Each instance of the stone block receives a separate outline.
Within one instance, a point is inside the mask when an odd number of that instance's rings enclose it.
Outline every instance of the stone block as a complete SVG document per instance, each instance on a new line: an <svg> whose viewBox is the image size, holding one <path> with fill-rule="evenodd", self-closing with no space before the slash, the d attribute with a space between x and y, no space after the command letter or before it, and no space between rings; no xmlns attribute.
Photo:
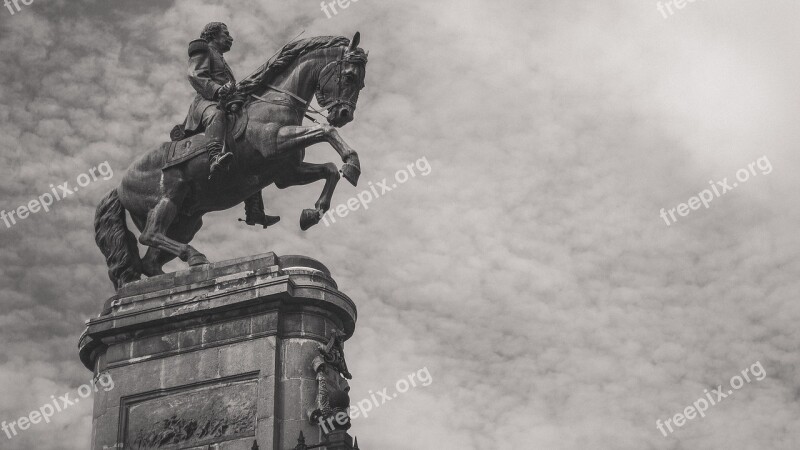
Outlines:
<svg viewBox="0 0 800 450"><path fill-rule="evenodd" d="M282 393L281 398L281 406L278 411L278 419L282 422L288 420L300 420L308 417L304 417L306 409L303 404L302 385L302 380L298 379L292 380L282 380L277 383L278 387Z"/></svg>
<svg viewBox="0 0 800 450"><path fill-rule="evenodd" d="M198 347L202 344L203 338L203 327L196 327L190 329L179 331L179 347L181 350L192 349Z"/></svg>
<svg viewBox="0 0 800 450"><path fill-rule="evenodd" d="M105 354L106 358L106 363L115 363L115 362L127 360L131 358L131 352L132 342L120 342L122 343L113 344L109 346Z"/></svg>
<svg viewBox="0 0 800 450"><path fill-rule="evenodd" d="M188 270L177 273L174 278L174 286L191 285L197 283L203 282L209 279L209 271L207 266L196 266L198 267L193 267Z"/></svg>
<svg viewBox="0 0 800 450"><path fill-rule="evenodd" d="M294 380L285 380L278 383L280 389L282 394L281 409L280 413L283 414L279 418L282 422L286 420L295 420L308 421L308 412L314 409L317 392L317 384L316 380L292 379Z"/></svg>
<svg viewBox="0 0 800 450"><path fill-rule="evenodd" d="M257 371L263 373L272 374L274 371L274 352L268 352L269 345L264 345L263 341L269 338L263 338L265 339L251 340L218 348L220 364L219 371L220 376L228 376Z"/></svg>
<svg viewBox="0 0 800 450"><path fill-rule="evenodd" d="M297 335L302 334L302 314L298 313L285 313L282 318L281 325L281 332L285 335Z"/></svg>
<svg viewBox="0 0 800 450"><path fill-rule="evenodd" d="M330 445L326 446L326 450L348 450L352 449L353 441L352 437L350 437L346 431L338 430L333 432L328 435L327 440Z"/></svg>
<svg viewBox="0 0 800 450"><path fill-rule="evenodd" d="M218 348L210 348L181 354L165 359L163 365L161 388L174 388L186 385L215 379L220 376L220 357Z"/></svg>
<svg viewBox="0 0 800 450"><path fill-rule="evenodd" d="M324 318L318 315L306 313L302 315L303 329L304 334L312 334L324 340L326 329L325 322Z"/></svg>
<svg viewBox="0 0 800 450"><path fill-rule="evenodd" d="M280 434L281 442L280 446L274 448L283 449L293 449L297 444L297 440L301 431L302 431L305 437L306 445L311 446L318 444L320 441L320 434L316 426L311 425L307 420L287 420L282 423L282 429Z"/></svg>
<svg viewBox="0 0 800 450"><path fill-rule="evenodd" d="M151 278L147 278L142 280L127 284L119 290L118 294L120 298L152 292L169 288L174 286L176 274L170 273Z"/></svg>
<svg viewBox="0 0 800 450"><path fill-rule="evenodd" d="M281 371L282 379L297 379L302 378L311 379L315 379L315 374L311 363L314 357L319 355L320 342L305 339L291 338L283 340L282 363L282 369Z"/></svg>
<svg viewBox="0 0 800 450"><path fill-rule="evenodd" d="M208 344L228 340L245 337L250 334L250 318L247 317L234 320L208 325L203 334L203 343Z"/></svg>
<svg viewBox="0 0 800 450"><path fill-rule="evenodd" d="M275 421L275 393L276 391L275 376L264 376L259 379L258 390L258 418L259 428L263 425L266 426L274 427Z"/></svg>
<svg viewBox="0 0 800 450"><path fill-rule="evenodd" d="M117 426L119 422L120 407L109 408L105 413L94 419L93 436L92 435L93 450L105 450L103 449L117 445Z"/></svg>
<svg viewBox="0 0 800 450"><path fill-rule="evenodd" d="M110 372L104 372L105 375L102 383L95 381L95 386L96 392L94 393L93 406L93 417L97 418L106 413L109 408L118 407L118 396L115 396L112 392L117 386L116 382L110 374ZM111 382L108 381L109 378Z"/></svg>
<svg viewBox="0 0 800 450"><path fill-rule="evenodd" d="M160 389L162 380L164 359L153 359L111 368L109 370L114 380L116 386L114 390L110 391L109 399L118 401L120 397L136 394L153 390Z"/></svg>
<svg viewBox="0 0 800 450"><path fill-rule="evenodd" d="M259 419L256 436L259 445L259 449L264 450L270 450L274 448L280 448L274 446L275 429L274 425L264 423Z"/></svg>
<svg viewBox="0 0 800 450"><path fill-rule="evenodd" d="M251 331L253 335L264 333L277 333L278 329L278 314L273 312L268 313L263 313L251 318Z"/></svg>
<svg viewBox="0 0 800 450"><path fill-rule="evenodd" d="M179 347L178 342L178 336L174 333L167 334L152 336L133 341L131 354L132 358L137 358L147 356L152 356L171 351L178 350Z"/></svg>

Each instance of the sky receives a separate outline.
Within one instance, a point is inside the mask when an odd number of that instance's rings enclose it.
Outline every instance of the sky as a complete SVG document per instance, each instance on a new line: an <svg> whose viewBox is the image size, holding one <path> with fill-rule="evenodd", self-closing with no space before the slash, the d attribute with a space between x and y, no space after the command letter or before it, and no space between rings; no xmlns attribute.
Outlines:
<svg viewBox="0 0 800 450"><path fill-rule="evenodd" d="M352 422L362 449L428 449L795 449L800 438L800 312L798 171L800 48L797 1L696 1L679 8L652 1L453 0L388 2L360 0L328 17L317 1L236 0L208 1L35 0L14 13L0 7L0 207L10 211L96 168L104 174L51 206L9 226L0 224L0 420L13 421L91 379L77 357L77 337L113 291L91 228L95 206L137 156L165 141L172 124L181 122L194 95L186 79L186 47L208 21L226 21L236 42L226 59L241 79L295 36L362 34L361 46L371 54L355 120L340 133L359 152L363 171L359 188L340 182L332 203L337 206L384 179L397 186L363 208L303 233L297 223L301 209L312 207L323 185L264 190L268 212L284 219L268 231L241 225L242 208L210 214L193 244L215 262L263 252L310 255L326 264L360 311L356 332L346 346L354 403L424 370L431 379ZM1 449L87 449L91 435L91 405L85 401L10 439L0 434ZM733 392L678 427L675 416L719 387ZM307 162L340 161L329 145L310 147ZM411 163L421 169L403 183L391 181ZM718 190L706 207L689 199L712 192ZM747 369L750 378L734 390L728 386ZM657 428L670 418L672 431Z"/></svg>

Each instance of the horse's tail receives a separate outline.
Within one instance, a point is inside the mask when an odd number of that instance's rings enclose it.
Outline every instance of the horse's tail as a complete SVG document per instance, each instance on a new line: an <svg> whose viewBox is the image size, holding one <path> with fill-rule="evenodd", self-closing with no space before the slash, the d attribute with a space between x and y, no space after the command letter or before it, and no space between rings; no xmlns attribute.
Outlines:
<svg viewBox="0 0 800 450"><path fill-rule="evenodd" d="M95 218L95 241L106 259L109 276L116 290L126 283L141 279L142 265L136 239L132 232L127 228L125 210L121 203L116 187L103 198L97 208Z"/></svg>

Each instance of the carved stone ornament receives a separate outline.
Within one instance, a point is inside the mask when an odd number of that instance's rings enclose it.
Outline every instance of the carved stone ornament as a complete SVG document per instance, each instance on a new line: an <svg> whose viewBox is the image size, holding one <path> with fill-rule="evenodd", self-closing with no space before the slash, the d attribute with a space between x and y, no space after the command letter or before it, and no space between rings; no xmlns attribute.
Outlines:
<svg viewBox="0 0 800 450"><path fill-rule="evenodd" d="M350 428L350 420L349 416L350 402L348 393L350 388L347 380L352 379L352 375L348 371L343 351L344 334L336 330L329 341L327 345L318 349L320 354L312 360L312 368L316 374L316 378L318 382L318 390L315 409L309 412L309 419L311 423L320 425L326 434L333 430L346 430Z"/></svg>

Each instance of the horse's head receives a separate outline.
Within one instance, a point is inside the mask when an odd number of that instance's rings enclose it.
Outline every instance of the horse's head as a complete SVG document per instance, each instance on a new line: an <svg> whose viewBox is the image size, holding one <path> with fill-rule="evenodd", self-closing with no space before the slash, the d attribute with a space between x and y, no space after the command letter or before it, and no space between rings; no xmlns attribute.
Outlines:
<svg viewBox="0 0 800 450"><path fill-rule="evenodd" d="M359 94L365 85L365 68L367 61L367 53L362 49L358 47L361 33L357 32L347 47L342 47L341 56L335 61L328 63L320 72L319 81L316 92L317 102L328 111L328 122L335 127L342 127L353 120Z"/></svg>

